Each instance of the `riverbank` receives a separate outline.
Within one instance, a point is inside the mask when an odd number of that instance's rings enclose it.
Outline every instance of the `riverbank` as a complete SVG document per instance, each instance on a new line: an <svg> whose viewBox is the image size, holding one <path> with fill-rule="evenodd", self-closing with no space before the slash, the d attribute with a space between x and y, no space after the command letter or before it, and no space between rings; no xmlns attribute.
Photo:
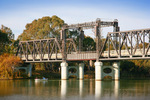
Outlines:
<svg viewBox="0 0 150 100"><path fill-rule="evenodd" d="M40 78L45 77L49 79L60 79L61 77L61 73L49 71L37 70L38 71L33 71L32 73L32 77L30 78Z"/></svg>
<svg viewBox="0 0 150 100"><path fill-rule="evenodd" d="M40 78L45 77L49 79L60 79L61 77L61 73L57 72L47 71L41 70L37 70L39 71L33 71L32 73L32 77L30 77L34 79L35 78ZM95 77L95 73L92 71L86 71L84 75L84 78L89 79L94 79ZM70 78L77 78L75 76L71 76Z"/></svg>
<svg viewBox="0 0 150 100"><path fill-rule="evenodd" d="M44 77L50 79L61 79L61 73L59 72L48 71L42 70L36 70L38 71L33 71L32 73L32 77L28 78L27 76L21 77L12 78L11 76L10 78L4 77L0 77L0 80L8 80L23 79L28 79L43 78ZM123 80L121 79L125 80L123 79L132 80L143 80L148 79L149 81L150 77L146 76L148 77L142 76L122 76L121 74L120 79ZM95 72L93 71L85 71L84 76L85 79L95 79ZM76 78L76 76L71 76L68 78ZM111 79L111 77L105 77L105 79Z"/></svg>

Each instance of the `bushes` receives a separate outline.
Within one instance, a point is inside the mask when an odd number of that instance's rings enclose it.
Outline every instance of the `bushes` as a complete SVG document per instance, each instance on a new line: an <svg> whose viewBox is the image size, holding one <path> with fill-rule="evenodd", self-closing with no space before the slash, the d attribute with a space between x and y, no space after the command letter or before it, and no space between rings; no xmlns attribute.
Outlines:
<svg viewBox="0 0 150 100"><path fill-rule="evenodd" d="M149 60L132 60L128 61L121 61L120 67L120 71L121 77L145 77L150 76L150 66L149 68L150 64L149 66Z"/></svg>
<svg viewBox="0 0 150 100"><path fill-rule="evenodd" d="M21 59L19 57L11 55L12 54L3 54L1 55L0 56L0 77L3 78L8 78L6 79L14 78L14 72L13 74L14 67L18 67L19 66L23 63Z"/></svg>

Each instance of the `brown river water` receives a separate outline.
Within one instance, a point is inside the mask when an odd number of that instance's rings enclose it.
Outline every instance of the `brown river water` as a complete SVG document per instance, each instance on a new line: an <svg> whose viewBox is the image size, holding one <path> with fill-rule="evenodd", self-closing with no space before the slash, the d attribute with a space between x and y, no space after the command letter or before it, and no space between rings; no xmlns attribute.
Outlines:
<svg viewBox="0 0 150 100"><path fill-rule="evenodd" d="M64 80L52 80L42 81L42 80L35 82L36 81L31 79L29 80L0 80L0 100L150 100L150 80L130 80L110 81L96 81L93 79L78 80L74 79Z"/></svg>

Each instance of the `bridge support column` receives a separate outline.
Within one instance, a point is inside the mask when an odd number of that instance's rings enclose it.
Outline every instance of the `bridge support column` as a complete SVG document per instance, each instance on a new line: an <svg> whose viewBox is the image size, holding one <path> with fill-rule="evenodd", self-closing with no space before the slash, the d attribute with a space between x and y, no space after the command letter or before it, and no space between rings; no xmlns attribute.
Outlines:
<svg viewBox="0 0 150 100"><path fill-rule="evenodd" d="M101 62L95 62L95 80L97 81L101 81L102 79L102 69L103 63Z"/></svg>
<svg viewBox="0 0 150 100"><path fill-rule="evenodd" d="M115 62L113 63L114 73L114 80L119 80L120 78L120 62Z"/></svg>
<svg viewBox="0 0 150 100"><path fill-rule="evenodd" d="M63 80L67 80L68 78L68 63L64 62L62 62L61 65L61 79Z"/></svg>
<svg viewBox="0 0 150 100"><path fill-rule="evenodd" d="M80 63L79 66L79 78L80 80L84 79L84 63Z"/></svg>
<svg viewBox="0 0 150 100"><path fill-rule="evenodd" d="M29 64L27 69L28 77L31 77L32 75L32 66L33 65Z"/></svg>

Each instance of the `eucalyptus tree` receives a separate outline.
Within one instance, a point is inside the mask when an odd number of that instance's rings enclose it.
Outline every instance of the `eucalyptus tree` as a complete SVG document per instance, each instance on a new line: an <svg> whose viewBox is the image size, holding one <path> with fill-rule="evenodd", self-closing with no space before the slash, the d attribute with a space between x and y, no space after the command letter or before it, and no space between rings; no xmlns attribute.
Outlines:
<svg viewBox="0 0 150 100"><path fill-rule="evenodd" d="M5 53L12 53L13 52L14 44L14 34L13 34L11 29L3 25L2 24L0 31L0 54Z"/></svg>
<svg viewBox="0 0 150 100"><path fill-rule="evenodd" d="M30 23L26 24L25 29L22 34L17 38L20 40L28 40L41 39L45 39L53 37L59 37L60 35L59 36L61 28L64 23L64 21L60 18L54 15L55 16L50 17L48 16L40 18L37 21L36 19L31 22L33 23Z"/></svg>

